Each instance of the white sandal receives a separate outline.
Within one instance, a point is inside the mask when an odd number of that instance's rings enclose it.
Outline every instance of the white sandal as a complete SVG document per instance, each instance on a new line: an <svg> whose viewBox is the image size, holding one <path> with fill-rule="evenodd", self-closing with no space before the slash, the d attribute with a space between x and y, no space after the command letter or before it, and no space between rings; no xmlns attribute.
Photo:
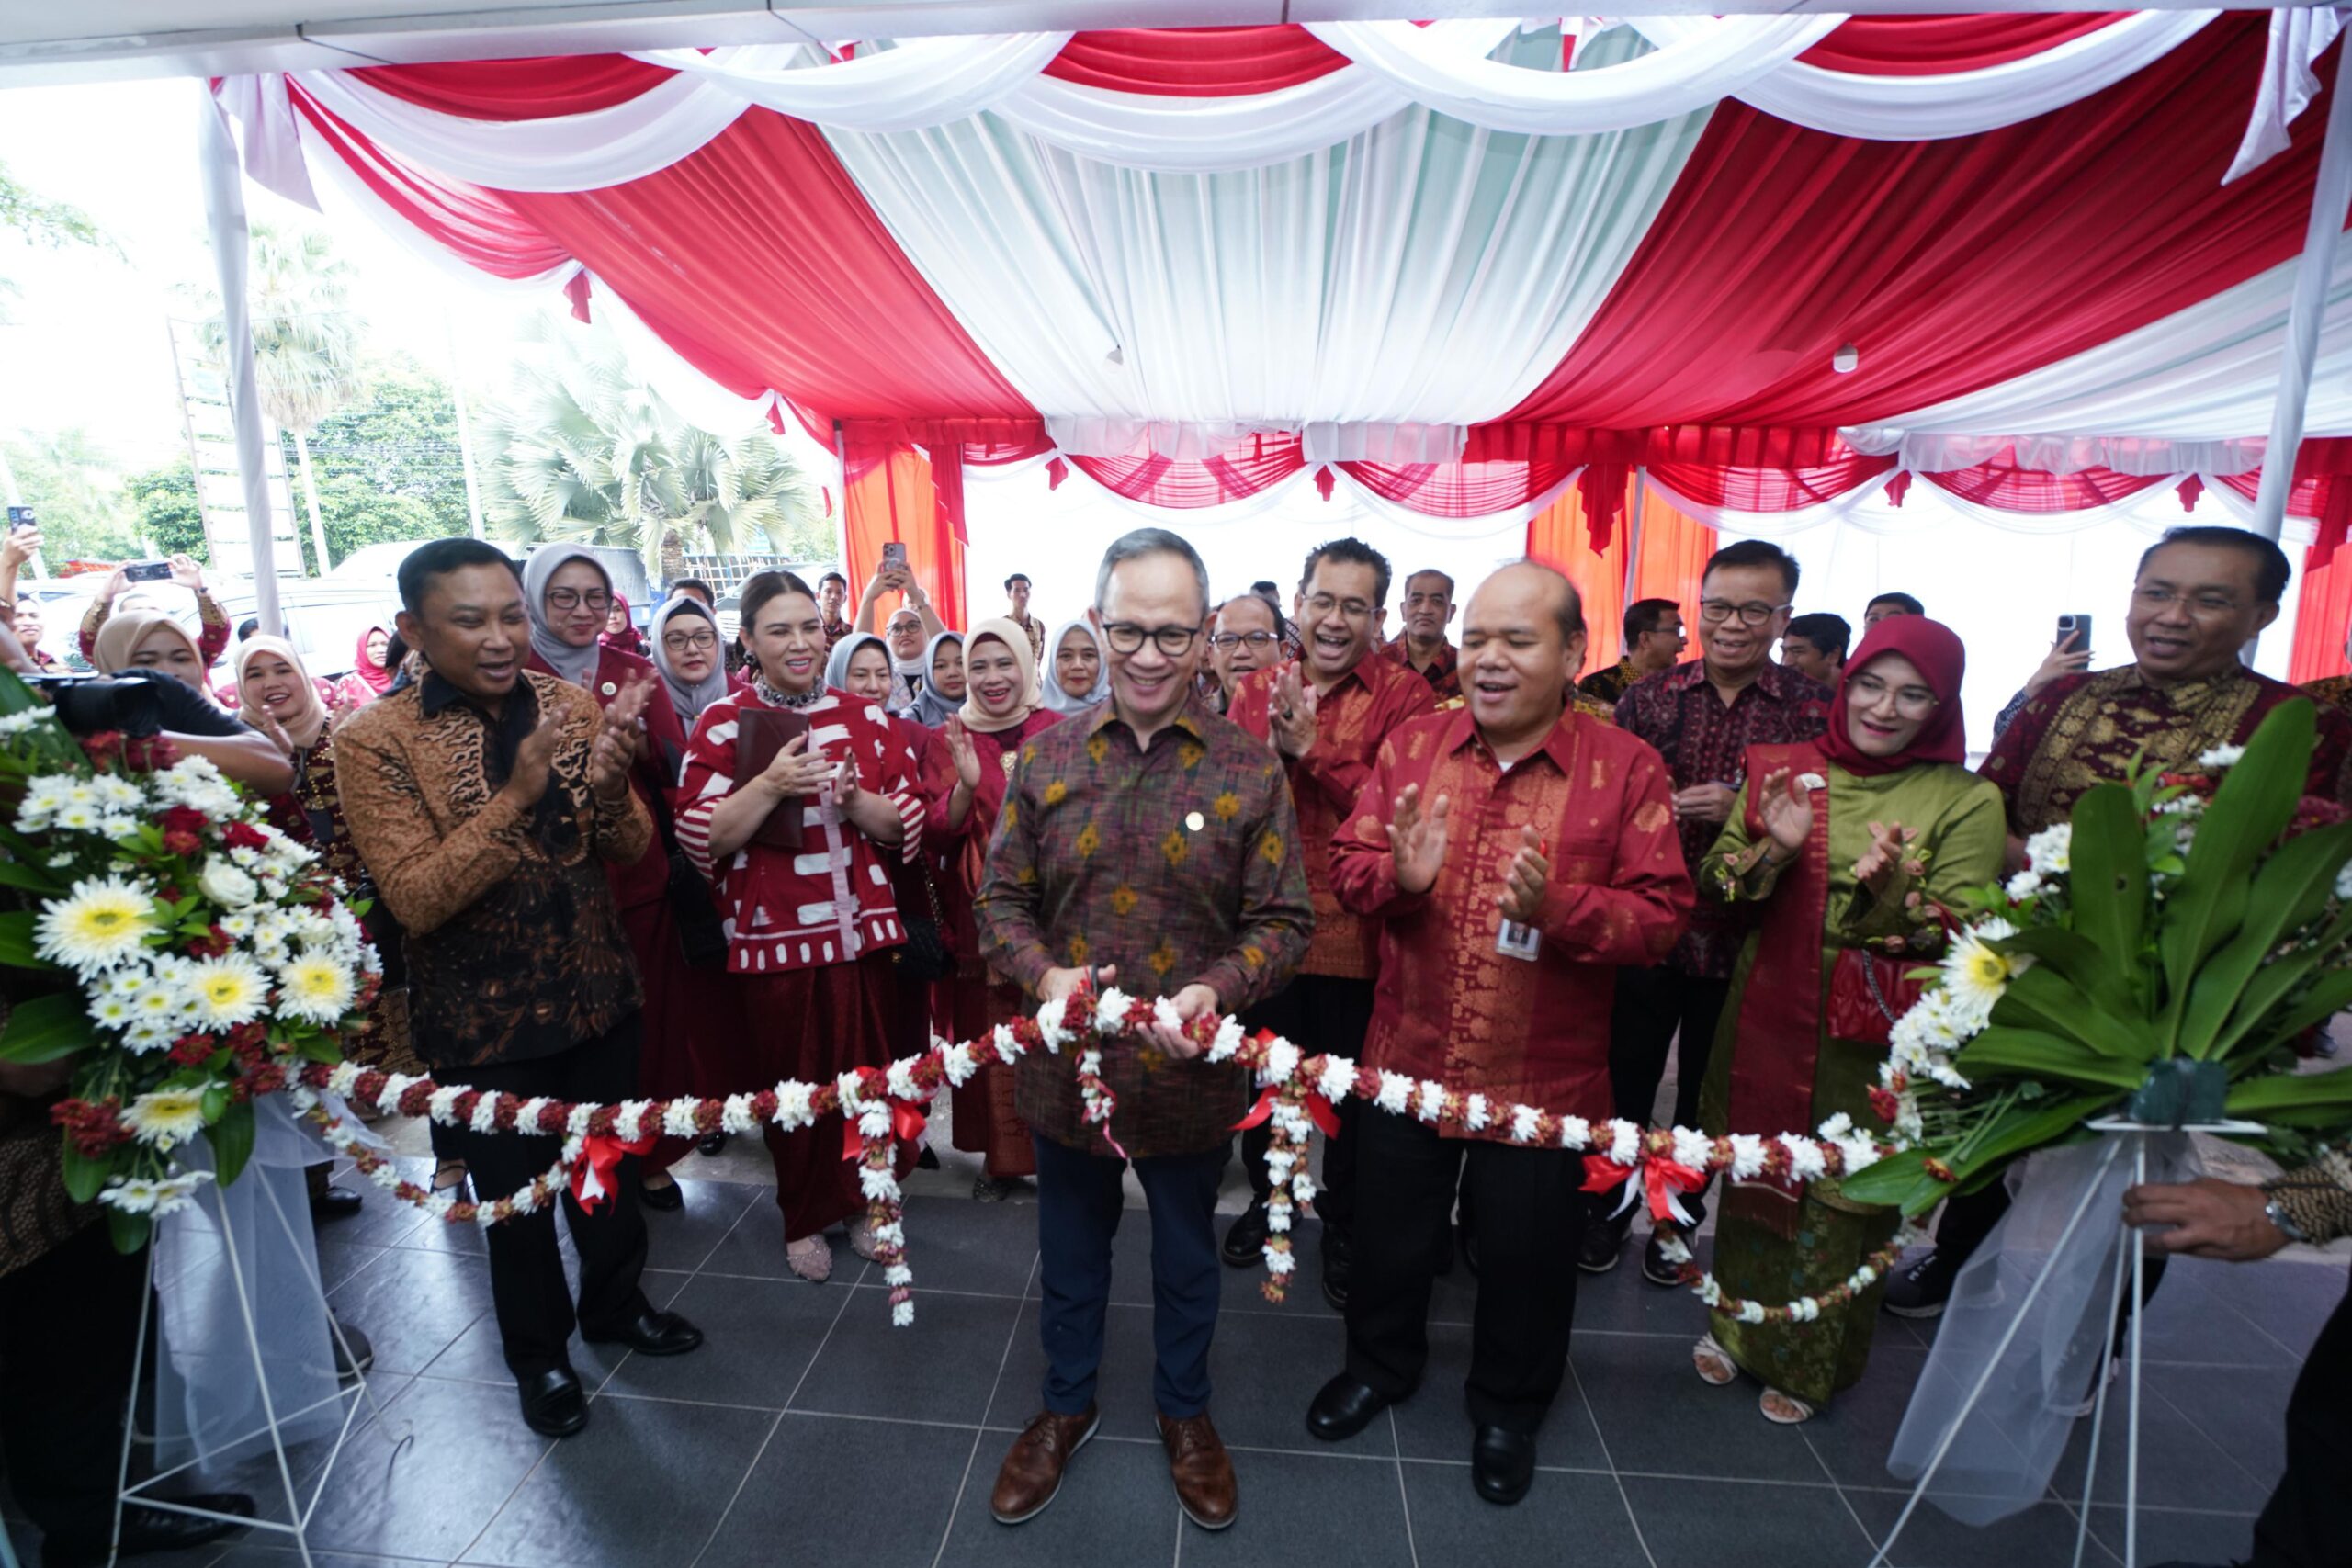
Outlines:
<svg viewBox="0 0 2352 1568"><path fill-rule="evenodd" d="M1715 1387L1728 1386L1737 1379L1736 1364L1710 1332L1700 1337L1692 1350L1693 1365L1702 1382Z"/></svg>
<svg viewBox="0 0 2352 1568"><path fill-rule="evenodd" d="M1768 1421L1780 1426L1796 1426L1811 1419L1817 1412L1813 1404L1786 1393L1768 1387L1759 1398L1759 1411ZM1776 1401L1781 1408L1776 1409Z"/></svg>

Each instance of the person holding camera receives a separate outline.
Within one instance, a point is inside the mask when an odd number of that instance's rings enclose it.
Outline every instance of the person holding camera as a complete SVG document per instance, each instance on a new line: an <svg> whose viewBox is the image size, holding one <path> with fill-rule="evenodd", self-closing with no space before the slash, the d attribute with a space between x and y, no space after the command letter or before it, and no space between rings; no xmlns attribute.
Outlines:
<svg viewBox="0 0 2352 1568"><path fill-rule="evenodd" d="M29 523L11 527L0 540L0 621L11 625L34 666L42 672L64 673L64 666L43 652L40 646L46 626L38 602L19 602L17 586L23 566L41 550L43 540L39 528Z"/></svg>
<svg viewBox="0 0 2352 1568"><path fill-rule="evenodd" d="M185 553L170 557L167 576L164 579L191 591L196 599L201 630L193 642L199 670L208 670L230 646L231 624L223 609L205 588L199 565ZM95 667L98 662L96 649L102 632L113 615L116 599L133 582L130 567L117 568L83 617L79 631L79 648Z"/></svg>

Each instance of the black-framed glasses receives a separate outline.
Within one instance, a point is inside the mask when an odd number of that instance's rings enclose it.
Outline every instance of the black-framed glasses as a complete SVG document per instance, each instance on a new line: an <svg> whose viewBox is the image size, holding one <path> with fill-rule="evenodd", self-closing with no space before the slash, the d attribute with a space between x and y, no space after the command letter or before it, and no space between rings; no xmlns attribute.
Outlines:
<svg viewBox="0 0 2352 1568"><path fill-rule="evenodd" d="M546 602L550 608L560 611L570 611L583 605L599 612L607 611L612 604L612 593L604 590L579 590L564 587L553 587L546 591Z"/></svg>
<svg viewBox="0 0 2352 1568"><path fill-rule="evenodd" d="M1876 674L1862 673L1847 677L1845 683L1850 699L1866 706L1874 705L1891 694L1898 715L1909 718L1925 718L1940 704L1937 694L1925 687L1911 685L1893 688Z"/></svg>
<svg viewBox="0 0 2352 1568"><path fill-rule="evenodd" d="M1305 601L1305 608L1309 614L1317 615L1328 615L1336 610L1349 619L1360 621L1369 619L1376 607L1365 600L1351 598L1342 600L1327 593L1317 593Z"/></svg>
<svg viewBox="0 0 2352 1568"><path fill-rule="evenodd" d="M1263 631L1254 631L1248 633L1219 633L1210 637L1211 647L1225 650L1246 645L1255 651L1262 651L1279 639L1276 633Z"/></svg>
<svg viewBox="0 0 2352 1568"><path fill-rule="evenodd" d="M1752 626L1765 625L1777 614L1792 609L1792 604L1772 604L1758 602L1736 604L1724 600L1710 599L1702 601L1700 607L1701 618L1710 625L1719 625L1736 616L1744 624Z"/></svg>
<svg viewBox="0 0 2352 1568"><path fill-rule="evenodd" d="M673 652L713 649L718 645L716 632L706 630L682 633L673 632L664 634L662 641L665 649Z"/></svg>
<svg viewBox="0 0 2352 1568"><path fill-rule="evenodd" d="M1123 655L1132 655L1140 651L1147 640L1152 642L1162 655L1171 658L1181 657L1190 650L1195 639L1201 636L1201 627L1169 626L1148 628L1129 623L1106 623L1102 627L1105 639L1113 650Z"/></svg>

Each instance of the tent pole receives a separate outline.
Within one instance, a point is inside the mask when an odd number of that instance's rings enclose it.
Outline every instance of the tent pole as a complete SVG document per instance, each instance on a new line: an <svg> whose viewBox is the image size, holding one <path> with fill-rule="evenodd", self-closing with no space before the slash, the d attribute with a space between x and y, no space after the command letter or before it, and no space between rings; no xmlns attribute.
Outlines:
<svg viewBox="0 0 2352 1568"><path fill-rule="evenodd" d="M2278 376L2272 426L2263 465L2253 525L2256 531L2274 541L2279 537L2305 417L2319 335L2347 207L2352 205L2352 84L2340 80L2333 89L2305 242L2300 260Z"/></svg>
<svg viewBox="0 0 2352 1568"><path fill-rule="evenodd" d="M206 82L196 84L200 95L198 152L209 236L222 303L228 390L248 524L256 616L263 631L282 636L285 625L279 606L267 479L264 464L262 419L257 397L247 294L248 231L237 152L225 115Z"/></svg>

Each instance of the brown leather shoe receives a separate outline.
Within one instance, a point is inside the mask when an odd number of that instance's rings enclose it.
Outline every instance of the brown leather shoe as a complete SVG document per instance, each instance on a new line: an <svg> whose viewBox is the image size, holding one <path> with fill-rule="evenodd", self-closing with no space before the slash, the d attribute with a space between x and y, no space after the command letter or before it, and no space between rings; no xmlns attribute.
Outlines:
<svg viewBox="0 0 2352 1568"><path fill-rule="evenodd" d="M991 1513L998 1522L1008 1525L1022 1524L1043 1511L1056 1498L1069 1460L1095 1433L1101 1418L1092 1405L1079 1415L1059 1415L1049 1411L1037 1414L1015 1440L1002 1462L991 1498Z"/></svg>
<svg viewBox="0 0 2352 1568"><path fill-rule="evenodd" d="M1171 1477L1182 1512L1197 1526L1209 1530L1222 1530L1234 1521L1238 1506L1238 1486L1229 1456L1205 1412L1181 1421L1157 1416L1158 1429L1170 1457Z"/></svg>

